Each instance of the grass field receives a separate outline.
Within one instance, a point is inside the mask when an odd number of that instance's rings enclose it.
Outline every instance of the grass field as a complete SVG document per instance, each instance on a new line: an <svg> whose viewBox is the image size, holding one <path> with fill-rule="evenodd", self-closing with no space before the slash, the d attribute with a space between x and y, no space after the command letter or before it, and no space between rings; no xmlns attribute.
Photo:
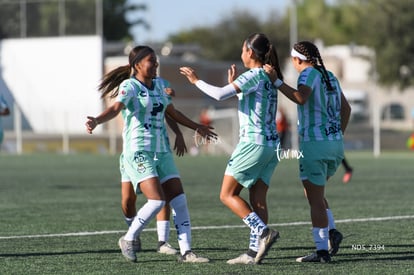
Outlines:
<svg viewBox="0 0 414 275"><path fill-rule="evenodd" d="M227 260L244 252L247 248L249 231L236 216L220 203L218 195L227 157L186 156L177 160L187 195L193 227L193 248L196 253L210 258L211 262L207 264L178 264L175 256L167 256L156 253L156 235L153 221L142 234L143 252L138 254L138 263L127 262L120 253L116 242L126 229L120 207L120 192L117 156L99 155L26 155L22 156L0 155L0 274L414 274L414 158L412 153L385 153L378 159L373 158L371 153L350 153L346 154L355 171L352 181L346 185L341 182L343 171L341 167L329 183L326 192L337 222L337 227L345 236L340 251L331 264L296 263L295 258L312 252L314 248L310 228L309 210L297 174L297 160L282 160L273 177L268 197L270 216L269 223L280 232L281 238L272 248L261 266L226 265ZM176 234L172 231L170 243L177 248ZM144 199L139 197L139 205Z"/></svg>

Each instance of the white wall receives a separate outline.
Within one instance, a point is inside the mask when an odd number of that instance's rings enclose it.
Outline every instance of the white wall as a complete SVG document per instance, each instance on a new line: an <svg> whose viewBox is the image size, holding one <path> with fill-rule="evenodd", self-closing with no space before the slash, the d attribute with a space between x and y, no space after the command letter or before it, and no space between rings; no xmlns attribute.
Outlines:
<svg viewBox="0 0 414 275"><path fill-rule="evenodd" d="M16 102L20 107L34 132L56 134L66 132L71 134L78 133L85 133L85 123L87 115L96 115L102 111L102 103L96 88L102 76L102 39L97 36L78 36L74 37L35 38L25 39L8 39L0 41L0 72L2 78Z"/></svg>

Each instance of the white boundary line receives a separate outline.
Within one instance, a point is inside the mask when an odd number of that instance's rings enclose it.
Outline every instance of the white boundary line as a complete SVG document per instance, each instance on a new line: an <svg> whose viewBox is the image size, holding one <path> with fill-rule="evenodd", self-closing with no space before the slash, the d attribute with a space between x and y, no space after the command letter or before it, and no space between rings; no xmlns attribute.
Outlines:
<svg viewBox="0 0 414 275"><path fill-rule="evenodd" d="M63 237L74 236L90 236L95 235L116 234L125 233L125 230L116 230L112 231L105 231L83 232L66 233L54 234L26 235L16 236L0 236L0 240L8 239L37 238ZM351 219L335 220L335 223L346 223L361 222L382 221L401 220L414 219L414 215L408 215L406 216L397 216L381 217L361 218ZM192 230L202 230L217 229L221 229L242 228L247 226L245 225L225 225L221 226L198 226L192 227ZM311 222L291 222L289 223L283 223L269 224L269 226L275 227L290 226L307 225L311 225ZM156 228L148 228L143 231L156 231Z"/></svg>

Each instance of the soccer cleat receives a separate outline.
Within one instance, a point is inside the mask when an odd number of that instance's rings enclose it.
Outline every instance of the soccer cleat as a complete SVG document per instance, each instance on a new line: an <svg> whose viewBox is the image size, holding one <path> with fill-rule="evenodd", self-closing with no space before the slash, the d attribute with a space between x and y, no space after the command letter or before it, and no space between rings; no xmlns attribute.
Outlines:
<svg viewBox="0 0 414 275"><path fill-rule="evenodd" d="M173 255L177 254L178 251L169 244L170 243L164 242L159 242L157 250L158 253L160 253L169 255Z"/></svg>
<svg viewBox="0 0 414 275"><path fill-rule="evenodd" d="M297 258L296 261L297 262L314 262L327 263L331 262L331 258L327 250L320 250L307 256Z"/></svg>
<svg viewBox="0 0 414 275"><path fill-rule="evenodd" d="M134 252L138 252L141 251L141 241L139 237L140 236L136 237L136 239L132 241L132 247Z"/></svg>
<svg viewBox="0 0 414 275"><path fill-rule="evenodd" d="M342 180L344 184L345 182L345 184L347 183L351 180L353 171L352 169L347 171L346 171L344 175Z"/></svg>
<svg viewBox="0 0 414 275"><path fill-rule="evenodd" d="M207 258L202 257L198 256L193 252L189 250L190 251L186 251L184 255L180 256L178 259L179 262L188 263L205 263L209 262L209 259Z"/></svg>
<svg viewBox="0 0 414 275"><path fill-rule="evenodd" d="M332 256L336 255L339 249L339 246L342 241L343 237L343 236L340 232L335 229L331 229L329 232L329 239L330 247L329 252L331 256Z"/></svg>
<svg viewBox="0 0 414 275"><path fill-rule="evenodd" d="M255 264L255 258L250 256L245 253L241 255L240 256L233 259L228 260L227 263L230 264Z"/></svg>
<svg viewBox="0 0 414 275"><path fill-rule="evenodd" d="M123 236L119 239L118 243L122 253L125 258L130 261L134 262L138 261L137 260L136 254L133 248L133 241L128 241L124 239L124 236Z"/></svg>
<svg viewBox="0 0 414 275"><path fill-rule="evenodd" d="M279 237L279 232L275 230L268 228L267 228L263 231L262 235L259 240L259 246L257 254L255 258L255 263L260 263L265 256L267 255L268 251L271 247L276 241Z"/></svg>

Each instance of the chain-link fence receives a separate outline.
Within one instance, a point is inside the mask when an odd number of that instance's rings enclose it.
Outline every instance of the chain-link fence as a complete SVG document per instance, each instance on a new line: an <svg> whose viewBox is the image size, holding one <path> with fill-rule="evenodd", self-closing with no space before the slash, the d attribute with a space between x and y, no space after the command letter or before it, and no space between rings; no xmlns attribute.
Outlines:
<svg viewBox="0 0 414 275"><path fill-rule="evenodd" d="M73 35L89 35L102 33L102 0L0 0L0 39L5 38L39 37Z"/></svg>

